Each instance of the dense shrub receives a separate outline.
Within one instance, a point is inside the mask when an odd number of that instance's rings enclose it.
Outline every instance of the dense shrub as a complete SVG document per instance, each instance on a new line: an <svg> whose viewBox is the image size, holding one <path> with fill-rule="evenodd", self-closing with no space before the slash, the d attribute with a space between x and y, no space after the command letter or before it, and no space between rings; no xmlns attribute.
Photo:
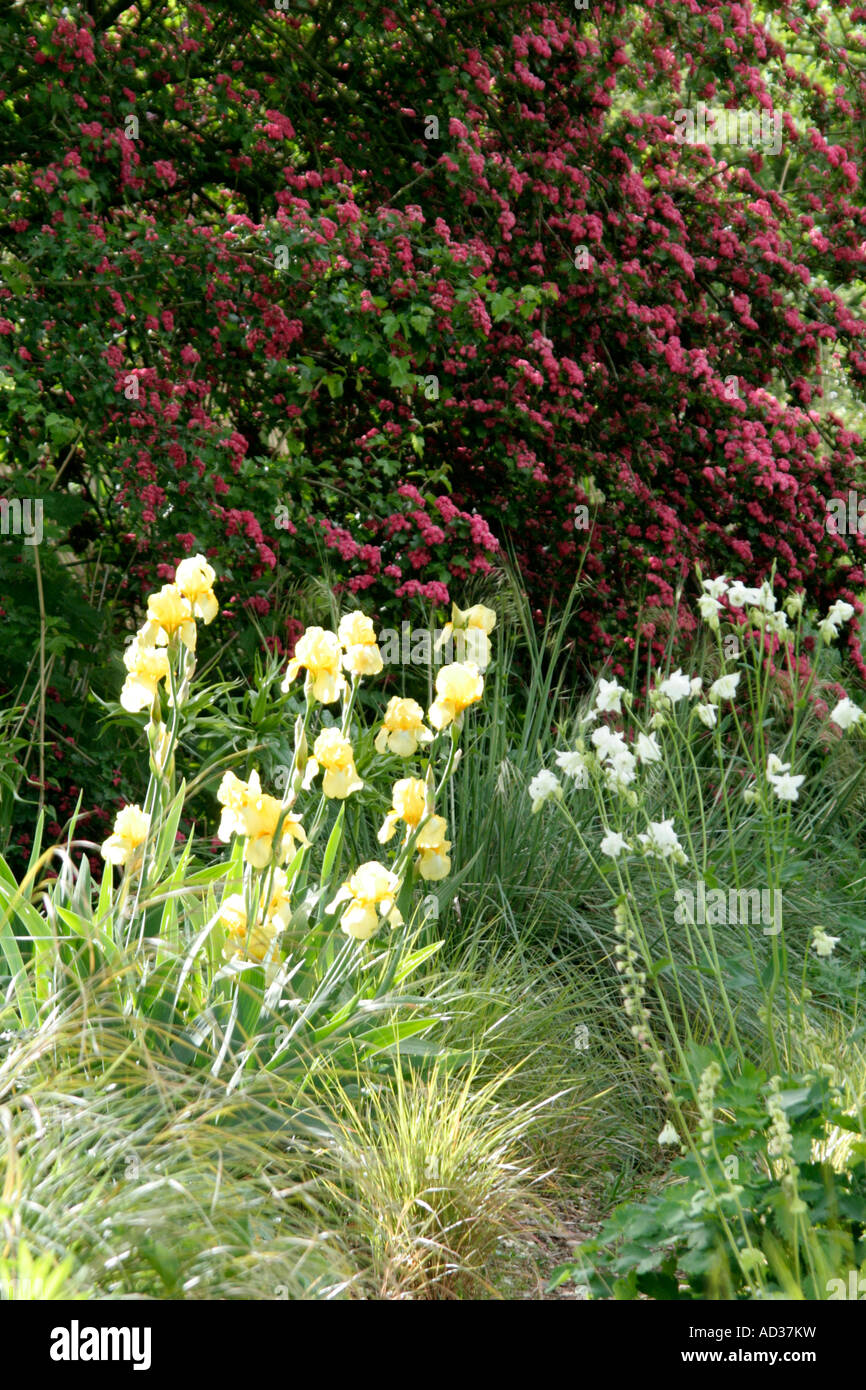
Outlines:
<svg viewBox="0 0 866 1390"><path fill-rule="evenodd" d="M801 17L787 2L766 15L750 6L693 0L687 7L547 4L433 8L420 15L383 5L302 14L236 0L221 6L25 6L0 19L0 95L7 120L0 150L4 209L0 327L6 491L45 502L45 548L3 546L0 601L10 618L8 691L32 678L33 632L44 625L51 680L60 700L113 687L103 654L143 593L195 549L219 558L231 587L228 615L251 608L269 637L292 646L293 585L324 566L383 620L450 599L450 581L486 571L509 538L537 609L569 591L585 544L587 585L577 619L582 665L625 656L637 604L651 607L644 635L659 640L693 563L757 579L777 557L781 583L803 585L818 604L857 599L863 538L826 530L826 501L856 485L859 437L822 402L825 351L856 391L866 371L857 306L864 240L858 188L860 84L838 50L863 50L862 11ZM781 115L779 150L679 144L675 114L699 101ZM221 656L227 671L260 640L249 624ZM856 624L849 654L863 670Z"/></svg>

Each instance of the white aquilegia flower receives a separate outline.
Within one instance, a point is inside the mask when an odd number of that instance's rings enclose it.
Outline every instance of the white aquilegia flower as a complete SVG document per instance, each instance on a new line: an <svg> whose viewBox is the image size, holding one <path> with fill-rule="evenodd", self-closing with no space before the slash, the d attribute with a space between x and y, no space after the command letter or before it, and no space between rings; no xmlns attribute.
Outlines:
<svg viewBox="0 0 866 1390"><path fill-rule="evenodd" d="M780 801L791 802L798 800L799 796L799 788L806 778L803 774L793 775L789 773L783 773L768 779L775 794Z"/></svg>
<svg viewBox="0 0 866 1390"><path fill-rule="evenodd" d="M626 790L636 778L636 761L633 754L625 747L608 756L608 764L605 768L605 783L609 790L620 792Z"/></svg>
<svg viewBox="0 0 866 1390"><path fill-rule="evenodd" d="M601 840L600 845L601 852L608 857L616 858L622 853L630 849L629 842L617 832L609 831Z"/></svg>
<svg viewBox="0 0 866 1390"><path fill-rule="evenodd" d="M759 602L761 594L760 589L747 587L743 585L741 581L737 580L729 587L726 597L731 607L735 609L741 609L747 605L753 605Z"/></svg>
<svg viewBox="0 0 866 1390"><path fill-rule="evenodd" d="M781 760L776 754L771 753L768 755L766 772L768 779L772 780L776 776L789 772L791 767L790 762L786 763Z"/></svg>
<svg viewBox="0 0 866 1390"><path fill-rule="evenodd" d="M646 735L639 733L636 740L637 756L643 763L657 762L661 761L662 752L656 740L655 734Z"/></svg>
<svg viewBox="0 0 866 1390"><path fill-rule="evenodd" d="M601 725L591 734L591 741L600 758L615 755L613 750L622 751L627 751L624 738L620 732L613 731L606 725Z"/></svg>
<svg viewBox="0 0 866 1390"><path fill-rule="evenodd" d="M639 835L639 839L646 852L663 859L674 858L681 862L687 862L677 835L673 827L673 818L657 822L649 821L647 832Z"/></svg>
<svg viewBox="0 0 866 1390"><path fill-rule="evenodd" d="M759 591L759 596L757 600L757 605L767 613L771 613L775 611L776 607L776 599L769 581L764 580Z"/></svg>
<svg viewBox="0 0 866 1390"><path fill-rule="evenodd" d="M700 677L693 677L690 682L690 693L691 697L696 697L701 694L703 687L703 679Z"/></svg>
<svg viewBox="0 0 866 1390"><path fill-rule="evenodd" d="M658 1136L657 1141L660 1146L672 1145L680 1142L678 1133L671 1121L667 1121L662 1130Z"/></svg>
<svg viewBox="0 0 866 1390"><path fill-rule="evenodd" d="M707 593L703 593L697 601L700 615L713 631L719 631L719 615L722 610L722 606L718 599Z"/></svg>
<svg viewBox="0 0 866 1390"><path fill-rule="evenodd" d="M780 610L772 613L760 613L761 622L756 622L756 626L762 625L767 631L779 636L785 635L788 630L788 625L787 618L784 612ZM755 610L755 614L759 614L759 610Z"/></svg>
<svg viewBox="0 0 866 1390"><path fill-rule="evenodd" d="M863 720L865 712L846 696L837 703L830 715L830 719L842 730L846 730Z"/></svg>
<svg viewBox="0 0 866 1390"><path fill-rule="evenodd" d="M596 709L601 712L621 713L621 697L625 693L624 688L615 681L600 679L598 685L595 702Z"/></svg>
<svg viewBox="0 0 866 1390"><path fill-rule="evenodd" d="M579 788L586 788L589 784L589 775L587 765L583 754L577 751L566 750L558 752L555 756L555 761L561 772L570 779Z"/></svg>
<svg viewBox="0 0 866 1390"><path fill-rule="evenodd" d="M719 599L726 593L728 586L726 577L724 575L711 579L701 581L703 591L715 600Z"/></svg>
<svg viewBox="0 0 866 1390"><path fill-rule="evenodd" d="M825 644L829 645L838 637L840 626L854 616L854 609L851 604L841 600L837 600L828 611L826 618L819 625L819 633Z"/></svg>
<svg viewBox="0 0 866 1390"><path fill-rule="evenodd" d="M712 703L716 704L723 700L733 700L740 677L740 672L733 672L720 677L711 685L709 692L709 698Z"/></svg>
<svg viewBox="0 0 866 1390"><path fill-rule="evenodd" d="M790 619L794 619L802 613L804 601L804 591L790 594L784 601L784 607Z"/></svg>
<svg viewBox="0 0 866 1390"><path fill-rule="evenodd" d="M680 668L679 668L658 685L659 692L674 704L678 703L681 699L689 697L691 693L691 683L690 678L684 675Z"/></svg>
<svg viewBox="0 0 866 1390"><path fill-rule="evenodd" d="M827 617L829 621L840 626L851 619L854 615L854 607L848 602L841 600L836 600L828 611Z"/></svg>
<svg viewBox="0 0 866 1390"><path fill-rule="evenodd" d="M841 938L829 935L822 927L816 926L813 930L812 946L816 953L820 957L829 957L833 952L835 946Z"/></svg>
<svg viewBox="0 0 866 1390"><path fill-rule="evenodd" d="M695 707L695 711L696 715L705 726L710 729L715 728L717 721L717 712L715 706L707 704L700 704Z"/></svg>
<svg viewBox="0 0 866 1390"><path fill-rule="evenodd" d="M548 769L541 769L529 783L528 793L532 801L531 814L537 813L545 802L554 797L562 798L562 787L556 775Z"/></svg>

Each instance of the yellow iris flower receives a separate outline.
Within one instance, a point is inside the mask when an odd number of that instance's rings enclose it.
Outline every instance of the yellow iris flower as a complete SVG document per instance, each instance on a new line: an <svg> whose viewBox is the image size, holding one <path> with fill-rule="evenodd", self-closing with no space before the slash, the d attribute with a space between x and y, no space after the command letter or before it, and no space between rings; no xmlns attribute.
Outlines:
<svg viewBox="0 0 866 1390"><path fill-rule="evenodd" d="M140 632L126 648L123 659L128 672L121 690L120 703L125 710L135 713L152 706L157 699L159 681L162 680L168 690L170 669L168 654L164 647L143 644Z"/></svg>
<svg viewBox="0 0 866 1390"><path fill-rule="evenodd" d="M435 729L441 730L460 717L466 708L481 699L485 682L473 663L455 663L444 667L437 675L435 685L437 698L430 707L428 718Z"/></svg>
<svg viewBox="0 0 866 1390"><path fill-rule="evenodd" d="M149 597L147 610L148 624L144 630L147 641L153 634L156 645L165 646L177 635L190 652L196 649L196 627L190 602L180 591L176 584L168 584Z"/></svg>
<svg viewBox="0 0 866 1390"><path fill-rule="evenodd" d="M244 836L247 841L244 851L245 861L255 868L265 868L275 856L278 863L283 863L293 849L295 840L304 845L309 843L300 819L289 814L280 800L262 792L258 772L254 770L246 784L231 771L225 773L216 796L223 808L218 837L226 843L234 833ZM283 816L279 843L275 845L274 838L281 816Z"/></svg>
<svg viewBox="0 0 866 1390"><path fill-rule="evenodd" d="M383 670L383 662L378 645L372 620L359 610L345 615L341 618L338 629L339 640L345 651L341 662L345 671L358 676L375 675Z"/></svg>
<svg viewBox="0 0 866 1390"><path fill-rule="evenodd" d="M150 816L142 811L138 804L132 804L123 808L115 818L112 835L108 837L101 847L101 854L107 863L120 866L126 866L137 850L146 840L150 825Z"/></svg>
<svg viewBox="0 0 866 1390"><path fill-rule="evenodd" d="M219 605L213 590L216 574L201 553L182 561L176 569L175 584L181 595L189 601L193 614L207 625L218 615Z"/></svg>
<svg viewBox="0 0 866 1390"><path fill-rule="evenodd" d="M424 711L415 700L395 696L390 699L385 712L383 723L375 739L375 750L383 755L388 751L400 757L411 757L421 744L432 742L433 734L423 723Z"/></svg>
<svg viewBox="0 0 866 1390"><path fill-rule="evenodd" d="M341 672L342 648L337 634L318 626L307 628L298 641L281 687L286 694L301 668L306 668L310 679L313 698L323 704L334 703L346 689L345 679Z"/></svg>
<svg viewBox="0 0 866 1390"><path fill-rule="evenodd" d="M353 792L361 789L364 785L357 772L352 745L336 727L322 729L316 739L313 748L313 756L309 761L305 770L304 785L308 786L321 766L324 770L322 789L326 797L343 800Z"/></svg>
<svg viewBox="0 0 866 1390"><path fill-rule="evenodd" d="M401 925L403 919L394 902L401 883L397 876L376 861L368 861L360 866L341 887L325 911L332 912L343 902L350 904L341 915L341 927L346 934L358 940L367 940L377 931L381 920L386 920L393 926Z"/></svg>

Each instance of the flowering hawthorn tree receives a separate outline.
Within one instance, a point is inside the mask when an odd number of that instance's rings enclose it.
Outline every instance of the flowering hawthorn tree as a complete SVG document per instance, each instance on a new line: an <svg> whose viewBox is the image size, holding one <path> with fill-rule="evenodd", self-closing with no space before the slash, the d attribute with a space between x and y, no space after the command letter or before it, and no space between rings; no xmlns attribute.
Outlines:
<svg viewBox="0 0 866 1390"><path fill-rule="evenodd" d="M384 619L418 598L443 606L470 575L487 573L508 537L537 607L566 594L586 550L578 633L580 660L621 671L640 604L651 643L696 564L760 580L776 560L779 586L798 585L820 604L860 601L862 536L827 529L827 503L857 486L860 439L823 400L828 366L844 372L856 393L866 373L860 279L866 244L858 186L862 155L866 7L685 2L503 3L284 7L238 0L221 3L18 4L0 16L1 360L6 492L44 499L49 547L42 547L40 612L56 667L100 684L100 637L191 551L219 557L231 585L227 615L247 606L286 639L286 586L327 557L337 578ZM700 102L779 116L780 149L682 143L677 113ZM32 650L36 555L4 547L0 585L13 664L26 671ZM849 656L865 675L855 623Z"/></svg>

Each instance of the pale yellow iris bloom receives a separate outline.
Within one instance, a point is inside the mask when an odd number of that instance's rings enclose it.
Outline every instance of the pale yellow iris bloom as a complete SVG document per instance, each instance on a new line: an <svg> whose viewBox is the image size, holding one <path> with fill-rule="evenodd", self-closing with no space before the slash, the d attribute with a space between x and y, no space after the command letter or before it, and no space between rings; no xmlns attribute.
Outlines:
<svg viewBox="0 0 866 1390"><path fill-rule="evenodd" d="M101 847L101 854L107 863L119 866L126 866L140 847L146 841L150 825L150 816L142 811L138 804L131 804L119 811L115 818L112 835L108 837Z"/></svg>
<svg viewBox="0 0 866 1390"><path fill-rule="evenodd" d="M435 685L437 696L428 713L429 722L438 730L442 730L460 717L467 707L480 700L483 692L484 682L476 666L471 663L455 663L444 667L437 675Z"/></svg>
<svg viewBox="0 0 866 1390"><path fill-rule="evenodd" d="M411 757L421 744L429 744L434 736L423 723L424 715L423 709L414 699L395 697L390 699L385 712L383 723L375 739L375 750L382 755L389 752L401 757Z"/></svg>
<svg viewBox="0 0 866 1390"><path fill-rule="evenodd" d="M338 635L332 632L315 626L307 629L298 640L281 687L286 694L301 668L306 669L310 678L312 697L320 703L327 704L335 702L346 689L346 681L341 671L342 649Z"/></svg>

